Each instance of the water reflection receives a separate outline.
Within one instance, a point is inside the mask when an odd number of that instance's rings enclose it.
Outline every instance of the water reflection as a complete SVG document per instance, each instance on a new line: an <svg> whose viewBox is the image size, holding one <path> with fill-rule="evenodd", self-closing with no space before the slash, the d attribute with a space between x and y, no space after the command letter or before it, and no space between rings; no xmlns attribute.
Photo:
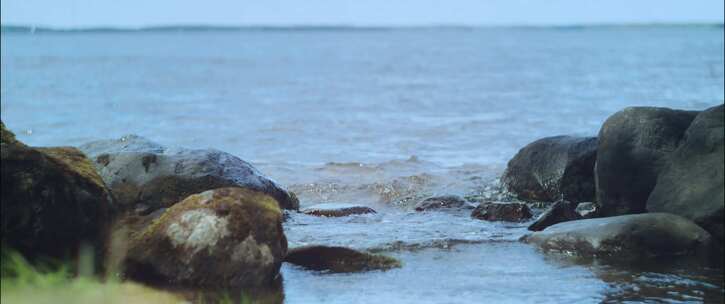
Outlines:
<svg viewBox="0 0 725 304"><path fill-rule="evenodd" d="M235 303L243 303L276 304L285 303L285 296L283 290L284 280L280 274L269 286L254 288L228 289L200 288L185 288L156 286L156 287L173 293L178 295L185 300L195 304L218 303L230 304Z"/></svg>

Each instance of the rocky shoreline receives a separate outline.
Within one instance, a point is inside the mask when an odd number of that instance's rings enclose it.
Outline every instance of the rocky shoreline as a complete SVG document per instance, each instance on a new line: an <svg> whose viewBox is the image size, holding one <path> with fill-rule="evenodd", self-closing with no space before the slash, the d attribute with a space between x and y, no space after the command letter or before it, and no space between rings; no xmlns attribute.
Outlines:
<svg viewBox="0 0 725 304"><path fill-rule="evenodd" d="M664 108L640 107L628 108L616 113L606 120L596 139L569 139L562 145L562 137L546 138L524 148L511 161L503 179L508 189L521 198L531 198L533 193L546 189L550 194L545 197L552 201L561 198L528 229L536 231L525 239L547 250L555 249L572 254L617 256L621 259L629 259L640 251L625 248L640 248L656 242L658 249L641 249L653 255L672 256L703 255L703 251L714 260L719 261L723 246L723 208L725 204L723 193L723 131L723 106L719 105L700 112L675 110ZM620 249L600 254L587 239L595 239L599 242L607 242ZM693 230L688 235L685 248L678 250L666 249L662 246L674 246L681 232L689 229ZM620 229L617 235L597 235L602 232L592 227L624 226L628 229ZM575 211L581 203L591 201L594 211L583 216ZM570 189L594 189L597 197L572 195ZM581 146L588 141L597 151L594 155L581 156ZM547 165L529 166L527 171L522 164L550 161ZM667 222L670 226L660 229L655 226L660 222ZM662 219L656 212L672 214ZM570 178L572 170L578 173L578 178ZM522 183L529 183L530 188L521 188ZM650 212L654 212L652 217L642 216ZM563 223L575 220L576 224Z"/></svg>
<svg viewBox="0 0 725 304"><path fill-rule="evenodd" d="M346 248L317 245L289 249L282 225L286 213L299 212L315 216L336 217L377 213L366 205L324 204L301 209L296 195L265 176L245 160L221 151L169 148L135 135L85 144L79 147L39 148L23 145L2 123L2 244L33 260L48 257L71 261L86 245L94 249L97 273L113 272L124 278L163 287L234 288L266 288L277 283L282 262L293 263L309 270L339 272L382 270L406 266L391 257ZM414 206L415 212L469 212L475 220L521 222L541 213L528 229L534 231L520 239L550 254L589 257L615 262L660 259L688 258L717 265L723 249L723 131L723 104L700 112L644 107L627 108L609 117L596 137L557 136L540 139L524 147L509 162L500 182L518 201L477 201L452 195L425 197ZM540 206L549 206L545 212L537 212Z"/></svg>

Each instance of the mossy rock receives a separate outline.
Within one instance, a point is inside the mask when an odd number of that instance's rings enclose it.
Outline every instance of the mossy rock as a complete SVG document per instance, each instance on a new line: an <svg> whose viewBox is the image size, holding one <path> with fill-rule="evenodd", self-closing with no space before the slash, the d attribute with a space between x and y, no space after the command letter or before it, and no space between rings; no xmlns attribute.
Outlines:
<svg viewBox="0 0 725 304"><path fill-rule="evenodd" d="M65 166L68 170L72 170L81 176L94 183L96 187L107 189L102 179L95 169L91 161L79 150L73 147L38 147L37 150L45 154L56 161L61 165Z"/></svg>
<svg viewBox="0 0 725 304"><path fill-rule="evenodd" d="M2 192L1 196L2 216L2 241L5 245L18 251L32 260L41 257L49 257L61 259L76 259L81 246L85 244L94 247L96 254L95 260L99 266L102 261L109 220L109 209L112 204L112 197L99 175L95 171L89 160L77 149L68 147L50 148L36 148L30 147L17 140L12 133L1 124L1 158Z"/></svg>
<svg viewBox="0 0 725 304"><path fill-rule="evenodd" d="M315 216L326 217L341 217L353 215L369 214L373 214L377 213L375 210L369 207L365 206L349 204L333 203L325 203L323 204L319 204L308 207L302 210L302 213Z"/></svg>
<svg viewBox="0 0 725 304"><path fill-rule="evenodd" d="M273 197L278 201L281 208L296 210L300 207L296 196L262 174L250 164L235 156L221 151L210 149L198 149L168 148L137 135L128 135L116 140L102 140L81 145L80 149L94 160L93 164L105 182L110 188L120 209L125 210L138 210L144 213L150 213L160 208L169 207L192 194L223 187L241 187L263 192Z"/></svg>
<svg viewBox="0 0 725 304"><path fill-rule="evenodd" d="M12 145L20 145L25 146L24 144L18 141L17 140L12 132L8 130L2 121L0 121L0 140L3 144Z"/></svg>
<svg viewBox="0 0 725 304"><path fill-rule="evenodd" d="M285 262L297 265L307 269L342 273L367 271L374 270L387 270L401 267L401 263L397 259L377 254L366 253L343 247L317 246L306 246L297 248L291 249L285 258Z"/></svg>
<svg viewBox="0 0 725 304"><path fill-rule="evenodd" d="M282 226L282 213L276 200L270 196L261 192L243 188L230 187L206 191L192 195L171 207L142 231L131 238L125 268L126 275L131 278L152 283L169 283L177 285L222 287L265 286L271 283L277 275L283 258L287 251L287 243Z"/></svg>

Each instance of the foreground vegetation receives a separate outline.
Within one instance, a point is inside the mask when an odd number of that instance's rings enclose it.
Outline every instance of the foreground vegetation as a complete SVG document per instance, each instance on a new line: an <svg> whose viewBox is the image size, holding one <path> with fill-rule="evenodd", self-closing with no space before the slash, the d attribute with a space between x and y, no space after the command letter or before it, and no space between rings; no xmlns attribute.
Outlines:
<svg viewBox="0 0 725 304"><path fill-rule="evenodd" d="M186 302L182 298L170 293L150 288L136 283L124 282L110 278L102 280L87 274L72 275L68 267L51 262L46 263L45 266L34 266L27 262L20 254L5 251L2 255L2 278L0 282L0 302L21 304L26 303L40 304L67 303L120 303L179 303Z"/></svg>

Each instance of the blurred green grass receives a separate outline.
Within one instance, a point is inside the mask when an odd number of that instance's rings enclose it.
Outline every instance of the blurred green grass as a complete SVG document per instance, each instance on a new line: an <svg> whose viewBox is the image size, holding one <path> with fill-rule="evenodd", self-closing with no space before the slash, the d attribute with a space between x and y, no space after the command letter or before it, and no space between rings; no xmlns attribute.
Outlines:
<svg viewBox="0 0 725 304"><path fill-rule="evenodd" d="M78 274L74 276L65 264L51 262L32 265L19 254L3 248L0 272L0 302L19 304L29 303L37 304L76 303L80 304L93 303L132 303L189 303L185 299L171 293L150 288L136 283L119 281L112 278L100 279L88 273L88 270L79 269ZM81 260L78 264L84 264Z"/></svg>

